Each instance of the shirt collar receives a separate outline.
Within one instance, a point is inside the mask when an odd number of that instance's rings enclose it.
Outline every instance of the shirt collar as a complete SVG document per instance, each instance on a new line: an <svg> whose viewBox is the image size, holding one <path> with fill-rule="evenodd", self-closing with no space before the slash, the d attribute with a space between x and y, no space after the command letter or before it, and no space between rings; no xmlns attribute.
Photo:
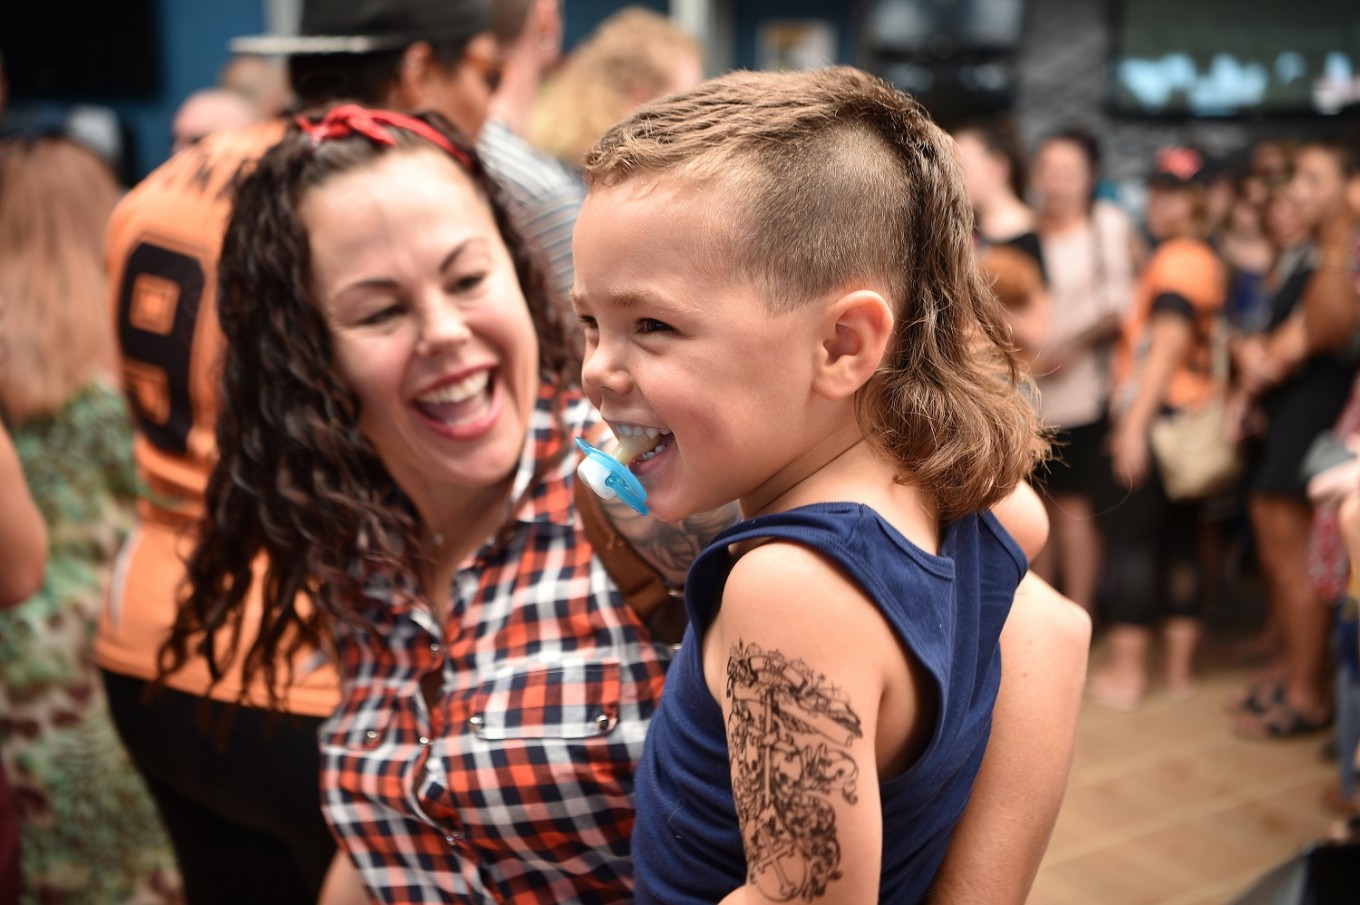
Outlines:
<svg viewBox="0 0 1360 905"><path fill-rule="evenodd" d="M571 442L573 430L579 429L584 420L583 410L589 410L589 404L578 389L569 388L559 393L555 384L545 379L531 419L523 453L512 484L510 501L523 500L511 517L514 524L540 523L567 527L575 525L574 503L572 496L575 469L578 463L578 456L572 451L551 467L534 488L530 488L536 469L544 462L560 454L562 447Z"/></svg>

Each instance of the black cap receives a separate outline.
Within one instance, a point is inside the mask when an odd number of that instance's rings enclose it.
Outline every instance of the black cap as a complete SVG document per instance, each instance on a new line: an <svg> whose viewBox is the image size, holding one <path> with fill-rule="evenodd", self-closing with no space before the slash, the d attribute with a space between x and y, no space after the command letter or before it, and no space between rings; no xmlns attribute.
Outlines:
<svg viewBox="0 0 1360 905"><path fill-rule="evenodd" d="M423 40L438 44L465 43L475 36L492 28L487 0L303 0L299 32L294 35L263 35L235 38L228 45L233 52L268 55L363 54L402 49L417 41Z"/></svg>
<svg viewBox="0 0 1360 905"><path fill-rule="evenodd" d="M1187 146L1170 146L1162 149L1156 155L1153 172L1149 179L1151 186L1166 188L1178 188L1207 185L1210 175L1210 163L1205 154L1198 149Z"/></svg>

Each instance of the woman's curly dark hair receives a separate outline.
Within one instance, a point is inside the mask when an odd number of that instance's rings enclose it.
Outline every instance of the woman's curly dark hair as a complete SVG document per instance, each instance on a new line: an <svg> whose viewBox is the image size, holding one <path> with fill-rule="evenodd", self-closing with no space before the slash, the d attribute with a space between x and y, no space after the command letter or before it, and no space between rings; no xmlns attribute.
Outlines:
<svg viewBox="0 0 1360 905"><path fill-rule="evenodd" d="M207 486L205 518L187 567L186 586L172 633L159 652L161 678L181 668L193 656L204 657L215 683L238 656L255 564L263 554L262 609L255 639L242 656L243 691L259 675L277 704L280 677L291 683L291 664L304 648L326 646L332 626L340 622L364 625L357 594L363 574L374 568L410 573L419 565L416 516L359 427L359 400L334 369L329 328L311 298L309 240L297 208L304 195L335 176L364 167L387 154L438 149L432 142L399 128L388 129L397 142L390 148L358 135L316 143L295 126L240 182L223 244L219 272L219 317L226 342L217 433L219 457ZM441 117L420 115L466 155L472 167L459 164L488 202L513 261L539 338L541 373L560 391L579 376L579 356L561 306L551 295L545 277L507 215L498 193L472 150ZM298 606L303 594L312 606ZM216 643L225 630L227 644Z"/></svg>

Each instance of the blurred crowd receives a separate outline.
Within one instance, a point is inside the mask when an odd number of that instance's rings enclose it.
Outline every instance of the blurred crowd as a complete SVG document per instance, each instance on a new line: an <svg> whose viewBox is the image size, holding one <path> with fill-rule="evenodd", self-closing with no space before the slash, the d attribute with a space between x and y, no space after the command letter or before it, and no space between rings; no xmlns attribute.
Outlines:
<svg viewBox="0 0 1360 905"><path fill-rule="evenodd" d="M540 257L559 302L572 287L571 231L585 192L577 170L596 139L637 106L703 79L700 46L663 16L633 7L614 15L564 58L557 0L494 0L489 29L444 48L436 40L391 43L337 65L331 52L244 42L218 81L185 99L173 122L174 157L129 196L101 156L64 134L7 136L0 145L0 839L0 902L85 903L273 901L235 895L229 881L254 849L293 848L263 870L283 901L353 902L316 798L316 753L297 754L301 773L273 772L307 793L286 819L256 815L284 799L240 766L307 748L338 699L338 682L323 669L288 673L298 692L282 702L291 720L250 722L280 703L203 670L165 680L160 650L183 576L181 536L198 511L213 456L216 386L185 349L212 326L183 316L185 298L212 299L228 182L248 155L221 135L280 136L286 117L344 97L407 111L436 109L475 143L511 217ZM1133 710L1151 694L1193 695L1207 616L1234 605L1246 574L1259 575L1269 606L1248 642L1261 667L1224 716L1240 734L1266 741L1334 730L1339 767L1336 807L1360 811L1354 764L1360 739L1360 651L1353 556L1360 543L1360 135L1316 130L1261 142L1225 158L1188 145L1168 146L1147 162L1146 204L1139 211L1120 206L1102 179L1100 137L1073 126L1024 149L1006 116L952 124L959 161L975 211L978 256L1009 316L1014 343L1032 372L1032 400L1053 436L1053 457L1032 477L1049 511L1050 540L1035 570L1091 613L1105 642L1087 691L1101 705ZM196 733L203 698L236 715L233 732L258 733L254 746L229 756L208 737L185 763L166 763L170 721ZM172 215L160 199L195 185L222 193ZM151 271L142 249L151 241L184 264L173 280ZM142 718L148 691L161 684L157 722ZM192 220L202 245L180 239L181 223ZM1195 421L1204 447L1181 445Z"/></svg>
<svg viewBox="0 0 1360 905"><path fill-rule="evenodd" d="M1349 715L1356 672L1353 575L1346 543L1346 501L1353 495L1360 397L1356 380L1360 273L1360 134L1334 130L1263 141L1218 159L1193 146L1168 146L1147 162L1146 203L1139 212L1120 207L1101 189L1099 138L1074 127L1048 135L1027 155L1003 119L962 123L954 132L976 214L981 257L1010 316L1015 341L1033 367L1036 406L1054 435L1054 457L1034 480L1044 493L1051 521L1050 544L1035 566L1096 617L1105 659L1093 666L1088 693L1102 705L1133 710L1154 690L1177 696L1195 693L1196 657L1209 616L1248 606L1252 579L1258 579L1268 602L1262 622L1237 653L1260 664L1259 675L1228 706L1236 733L1265 740L1322 732L1337 719L1342 780L1340 807L1354 809L1354 733ZM1240 628L1252 618L1217 619Z"/></svg>

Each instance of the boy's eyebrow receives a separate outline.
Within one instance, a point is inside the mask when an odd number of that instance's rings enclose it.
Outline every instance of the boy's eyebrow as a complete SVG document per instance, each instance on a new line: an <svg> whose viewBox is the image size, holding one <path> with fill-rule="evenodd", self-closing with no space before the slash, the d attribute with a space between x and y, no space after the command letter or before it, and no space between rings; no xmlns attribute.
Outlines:
<svg viewBox="0 0 1360 905"><path fill-rule="evenodd" d="M626 289L619 292L595 298L596 303L606 303L626 310L632 308L643 305L668 306L674 306L674 302L655 292L647 289ZM569 300L573 307L580 307L586 303L586 297L574 289L569 294Z"/></svg>

